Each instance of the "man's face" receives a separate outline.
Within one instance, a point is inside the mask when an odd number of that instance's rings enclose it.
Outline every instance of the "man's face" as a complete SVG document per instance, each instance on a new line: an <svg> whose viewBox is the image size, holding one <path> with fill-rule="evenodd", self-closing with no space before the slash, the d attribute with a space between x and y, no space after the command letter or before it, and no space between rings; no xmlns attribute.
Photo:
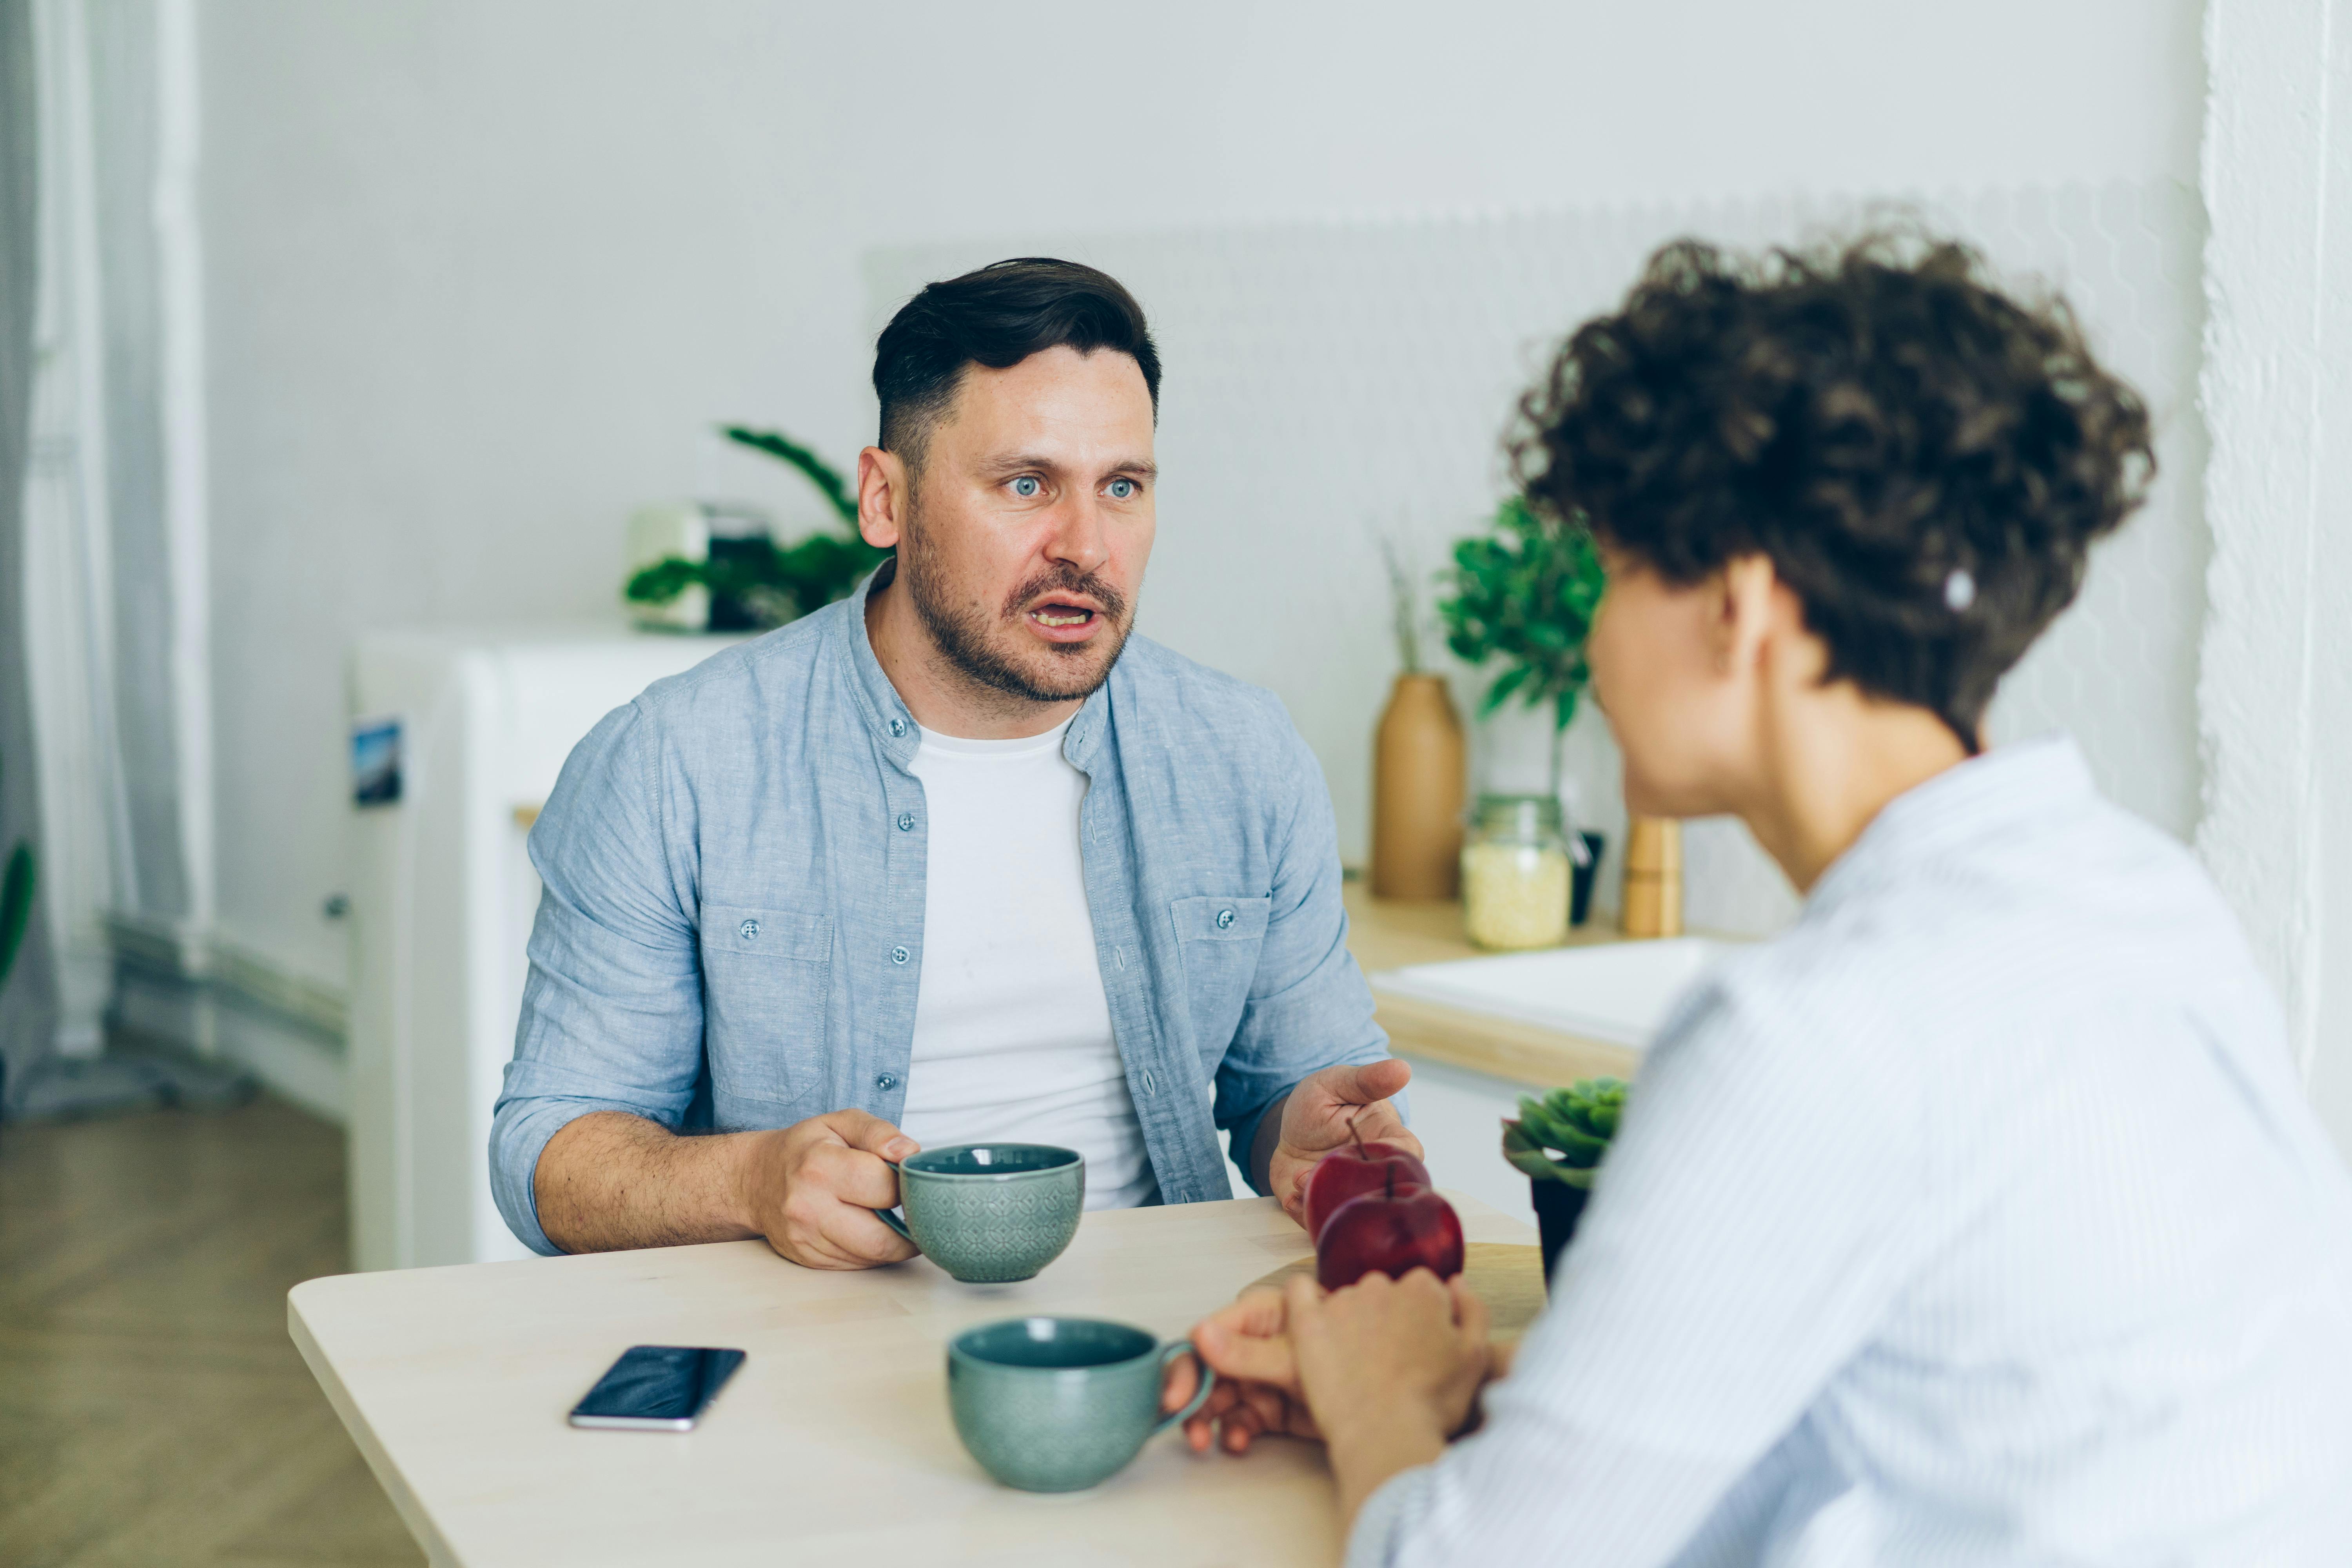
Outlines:
<svg viewBox="0 0 2352 1568"><path fill-rule="evenodd" d="M1103 684L1126 641L1154 534L1153 408L1140 369L1127 353L1055 347L1004 370L969 365L952 404L929 434L899 542L898 575L935 643L952 664L977 684L1024 700L1049 704L1084 697Z"/></svg>

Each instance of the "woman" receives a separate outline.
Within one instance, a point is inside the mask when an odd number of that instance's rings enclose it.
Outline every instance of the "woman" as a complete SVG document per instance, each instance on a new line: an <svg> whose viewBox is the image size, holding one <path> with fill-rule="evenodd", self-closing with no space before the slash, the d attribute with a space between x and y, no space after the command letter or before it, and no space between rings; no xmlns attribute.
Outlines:
<svg viewBox="0 0 2352 1568"><path fill-rule="evenodd" d="M1528 403L1521 471L1536 505L1597 539L1610 584L1588 647L1596 690L1622 750L1628 809L1672 817L1737 814L1806 897L1792 930L1725 962L1681 1002L1648 1055L1549 1308L1507 1369L1474 1298L1427 1275L1251 1298L1200 1327L1202 1353L1239 1383L1214 1405L1229 1449L1271 1429L1323 1437L1349 1526L1351 1563L2352 1563L2352 1186L2305 1102L2275 1006L2215 889L2182 847L2103 800L2063 737L1983 751L1983 714L2000 679L2079 589L2089 547L2139 505L2153 464L2143 405L2094 361L2065 307L2006 298L1963 247L1878 237L1838 252L1741 260L1688 242L1662 250L1619 311L1581 327Z"/></svg>

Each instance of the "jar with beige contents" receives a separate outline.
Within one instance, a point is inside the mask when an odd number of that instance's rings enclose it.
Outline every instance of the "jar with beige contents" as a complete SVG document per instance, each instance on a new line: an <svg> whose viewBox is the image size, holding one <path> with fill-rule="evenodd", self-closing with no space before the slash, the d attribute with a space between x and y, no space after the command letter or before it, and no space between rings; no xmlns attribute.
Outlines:
<svg viewBox="0 0 2352 1568"><path fill-rule="evenodd" d="M1473 944L1507 952L1561 944L1569 931L1573 867L1570 847L1563 834L1559 801L1543 795L1483 795L1462 856L1462 891L1466 933Z"/></svg>

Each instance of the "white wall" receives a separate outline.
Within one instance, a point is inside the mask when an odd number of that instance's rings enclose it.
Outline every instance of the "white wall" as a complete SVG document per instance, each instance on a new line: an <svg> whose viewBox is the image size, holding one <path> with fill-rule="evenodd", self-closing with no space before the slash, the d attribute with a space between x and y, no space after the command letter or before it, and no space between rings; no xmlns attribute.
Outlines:
<svg viewBox="0 0 2352 1568"><path fill-rule="evenodd" d="M236 939L323 981L345 974L342 937L317 910L344 876L341 653L358 630L389 624L581 616L612 605L620 515L638 500L698 489L771 499L788 520L816 521L815 504L698 432L719 417L773 421L846 458L870 425L861 255L960 237L1782 194L2193 179L2201 84L2195 0L1982 0L1967 7L1870 0L1410 5L785 5L209 0L203 9L220 919Z"/></svg>
<svg viewBox="0 0 2352 1568"><path fill-rule="evenodd" d="M2205 264L2210 318L2202 398L2215 439L2207 495L2215 556L2200 703L2211 772L2199 847L2235 908L2285 1005L2291 1037L2317 1107L2346 1155L2352 1156L2352 834L2345 816L2352 797L2352 665L2336 640L2352 619L2352 458L2342 440L2352 425L2352 0L2214 0L2208 26L2213 88L2203 158L2214 232Z"/></svg>

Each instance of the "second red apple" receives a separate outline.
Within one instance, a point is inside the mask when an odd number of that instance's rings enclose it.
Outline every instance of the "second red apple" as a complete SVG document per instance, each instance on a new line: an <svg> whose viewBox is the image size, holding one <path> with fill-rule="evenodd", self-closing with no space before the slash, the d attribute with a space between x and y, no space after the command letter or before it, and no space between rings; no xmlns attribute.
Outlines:
<svg viewBox="0 0 2352 1568"><path fill-rule="evenodd" d="M1317 1244L1318 1281L1328 1289L1339 1289L1374 1271L1400 1279L1415 1268L1428 1268L1443 1279L1462 1272L1465 1257L1465 1238L1458 1215L1448 1202L1430 1187L1398 1184L1360 1195L1340 1205L1329 1217Z"/></svg>

